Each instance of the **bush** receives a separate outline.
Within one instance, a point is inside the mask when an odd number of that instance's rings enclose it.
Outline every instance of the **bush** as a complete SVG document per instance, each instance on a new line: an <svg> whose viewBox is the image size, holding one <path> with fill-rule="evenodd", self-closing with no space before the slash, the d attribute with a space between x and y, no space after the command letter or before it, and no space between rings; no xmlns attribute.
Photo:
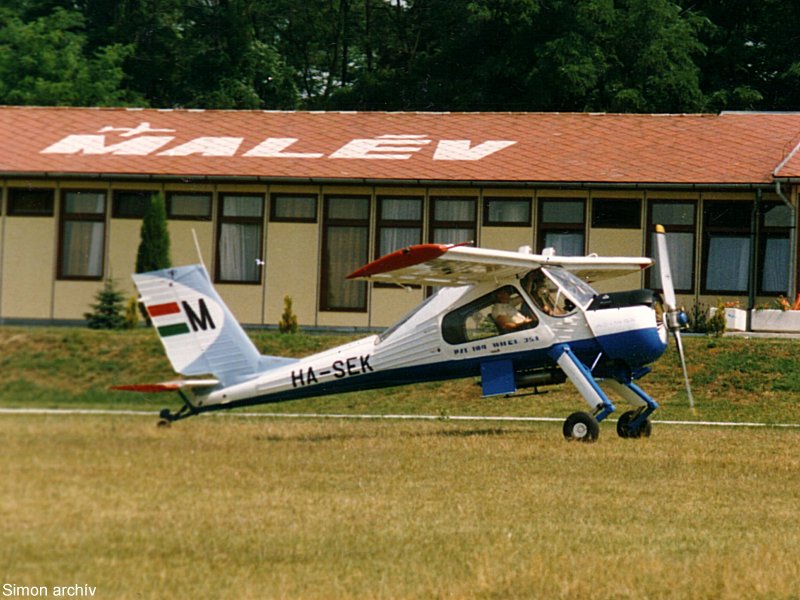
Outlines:
<svg viewBox="0 0 800 600"><path fill-rule="evenodd" d="M126 319L124 315L124 296L116 287L115 282L111 279L106 279L103 287L95 296L97 302L91 305L92 311L84 314L88 327L92 329L110 329L114 330L126 328Z"/></svg>
<svg viewBox="0 0 800 600"><path fill-rule="evenodd" d="M298 321L296 316L293 312L292 304L293 304L291 297L287 295L284 299L284 310L278 325L279 331L282 333L297 333L299 329Z"/></svg>

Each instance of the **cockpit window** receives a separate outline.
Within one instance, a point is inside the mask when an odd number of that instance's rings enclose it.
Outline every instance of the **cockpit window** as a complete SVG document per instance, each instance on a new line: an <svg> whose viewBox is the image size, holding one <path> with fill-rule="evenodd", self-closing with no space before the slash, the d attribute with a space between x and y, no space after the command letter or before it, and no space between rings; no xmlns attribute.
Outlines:
<svg viewBox="0 0 800 600"><path fill-rule="evenodd" d="M525 276L522 281L522 286L537 306L544 312L553 316L563 316L574 311L577 305L584 308L590 304L596 295L596 291L572 273L559 268L540 268L532 271Z"/></svg>
<svg viewBox="0 0 800 600"><path fill-rule="evenodd" d="M501 288L447 314L442 321L442 331L445 341L454 345L505 334L515 331L533 328L538 324L538 320L531 309L525 302L517 289L509 285Z"/></svg>

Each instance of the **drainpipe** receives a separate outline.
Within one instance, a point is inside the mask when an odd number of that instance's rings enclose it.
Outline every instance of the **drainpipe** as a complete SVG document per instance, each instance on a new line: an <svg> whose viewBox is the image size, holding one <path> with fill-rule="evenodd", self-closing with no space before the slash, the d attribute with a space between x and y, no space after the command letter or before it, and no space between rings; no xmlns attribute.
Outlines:
<svg viewBox="0 0 800 600"><path fill-rule="evenodd" d="M759 273L758 266L758 250L760 243L760 237L759 218L761 210L762 200L762 191L758 188L755 195L755 201L753 207L753 215L751 221L751 227L750 236L751 240L750 265L750 269L748 281L748 308L751 310L755 308Z"/></svg>
<svg viewBox="0 0 800 600"><path fill-rule="evenodd" d="M788 208L790 212L790 225L789 246L790 250L789 271L787 298L792 303L797 292L796 288L797 270L797 213L796 208L787 197L782 190L780 180L775 180L775 189L777 194Z"/></svg>

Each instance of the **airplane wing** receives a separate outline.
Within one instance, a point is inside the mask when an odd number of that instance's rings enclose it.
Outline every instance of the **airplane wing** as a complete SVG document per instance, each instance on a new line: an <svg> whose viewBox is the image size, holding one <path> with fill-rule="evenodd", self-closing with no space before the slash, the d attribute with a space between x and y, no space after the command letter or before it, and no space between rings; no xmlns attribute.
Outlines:
<svg viewBox="0 0 800 600"><path fill-rule="evenodd" d="M652 265L654 261L645 257L601 257L594 255L582 257L543 255L468 247L463 245L421 244L408 247L383 256L348 275L348 279L361 279L403 285L461 286L488 281L499 281L522 274L539 267L558 266L570 271L588 282L620 276L639 271Z"/></svg>

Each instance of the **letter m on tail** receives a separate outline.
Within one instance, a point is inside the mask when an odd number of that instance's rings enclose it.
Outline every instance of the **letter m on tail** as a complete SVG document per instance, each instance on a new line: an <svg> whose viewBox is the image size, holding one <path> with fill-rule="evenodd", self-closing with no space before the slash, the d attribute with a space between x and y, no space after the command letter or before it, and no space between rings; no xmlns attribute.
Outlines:
<svg viewBox="0 0 800 600"><path fill-rule="evenodd" d="M202 265L192 265L133 275L134 281L175 371L184 375L212 375L226 385L258 372L260 354L211 284L208 274Z"/></svg>

